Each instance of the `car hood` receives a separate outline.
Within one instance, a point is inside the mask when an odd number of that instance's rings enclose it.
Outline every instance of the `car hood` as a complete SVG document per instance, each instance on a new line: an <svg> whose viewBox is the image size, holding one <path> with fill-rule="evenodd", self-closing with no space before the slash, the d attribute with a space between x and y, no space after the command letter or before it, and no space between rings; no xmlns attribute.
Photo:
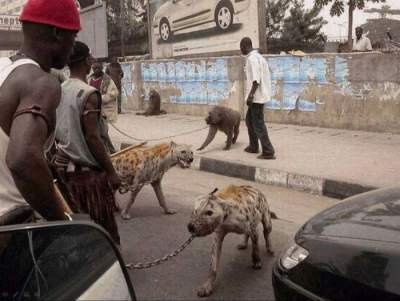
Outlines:
<svg viewBox="0 0 400 301"><path fill-rule="evenodd" d="M341 203L317 215L304 225L297 235L298 240L303 236L338 237L350 238L364 240L370 240L400 243L400 187L389 188L377 190L352 197L345 200Z"/></svg>

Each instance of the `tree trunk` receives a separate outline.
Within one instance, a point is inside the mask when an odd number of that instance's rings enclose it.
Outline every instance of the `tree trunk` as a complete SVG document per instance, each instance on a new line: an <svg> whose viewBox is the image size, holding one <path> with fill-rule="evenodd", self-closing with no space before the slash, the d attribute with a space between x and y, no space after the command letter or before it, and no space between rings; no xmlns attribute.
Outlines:
<svg viewBox="0 0 400 301"><path fill-rule="evenodd" d="M351 52L353 48L353 42L352 38L353 28L353 15L355 6L354 1L355 0L350 0L349 3L349 14L348 31L348 51Z"/></svg>

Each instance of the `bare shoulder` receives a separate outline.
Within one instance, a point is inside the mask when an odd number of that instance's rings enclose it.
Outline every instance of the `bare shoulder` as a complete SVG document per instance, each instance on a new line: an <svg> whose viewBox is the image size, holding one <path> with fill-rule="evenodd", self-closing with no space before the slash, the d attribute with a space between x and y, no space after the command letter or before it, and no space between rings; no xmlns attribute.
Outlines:
<svg viewBox="0 0 400 301"><path fill-rule="evenodd" d="M86 103L85 107L90 109L94 109L99 107L101 104L101 97L97 90L96 92L91 93L88 97L86 101Z"/></svg>
<svg viewBox="0 0 400 301"><path fill-rule="evenodd" d="M46 109L55 109L59 104L61 93L61 86L58 80L52 75L32 65L27 65L25 66L21 66L17 71L13 80L20 88L20 106L38 105ZM21 83L25 83L22 86Z"/></svg>

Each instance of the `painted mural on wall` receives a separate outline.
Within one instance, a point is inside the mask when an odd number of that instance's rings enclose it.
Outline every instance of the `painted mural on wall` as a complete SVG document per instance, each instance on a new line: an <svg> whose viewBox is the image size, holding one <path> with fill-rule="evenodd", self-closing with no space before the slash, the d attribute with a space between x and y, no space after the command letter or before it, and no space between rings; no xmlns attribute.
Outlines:
<svg viewBox="0 0 400 301"><path fill-rule="evenodd" d="M272 98L266 105L266 109L285 110L316 111L316 103L315 99L313 100L304 99L304 93L310 84L317 85L324 85L328 84L327 77L327 62L326 58L305 57L298 57L286 56L284 57L273 57L267 58L268 63L271 70L272 88Z"/></svg>
<svg viewBox="0 0 400 301"><path fill-rule="evenodd" d="M222 58L213 60L179 61L157 61L141 63L141 78L143 85L145 101L148 99L149 91L154 88L162 91L164 101L177 104L199 104L216 105L222 101L229 99L232 84L229 80L227 59ZM353 88L348 81L348 64L346 58L336 57L331 58L331 62L325 57L309 57L275 56L266 58L271 71L272 89L272 98L266 104L266 109L277 110L297 110L305 112L315 112L318 104L323 104L316 95L310 100L307 91L311 87L323 88L324 85L335 85L337 91L343 94L354 94ZM332 70L327 70L330 63L334 64ZM329 71L334 74L328 76Z"/></svg>
<svg viewBox="0 0 400 301"><path fill-rule="evenodd" d="M256 0L243 0L239 1L233 0L154 0L150 2L150 21L152 48L152 58L168 58L185 55L239 50L239 40L245 36L251 37L256 48L259 46L259 33L258 4Z"/></svg>
<svg viewBox="0 0 400 301"><path fill-rule="evenodd" d="M121 63L122 71L123 69L124 76L122 80L122 92L121 90L122 96L122 101L126 102L128 97L132 96L135 88L135 85L132 79L132 69L134 65L130 63Z"/></svg>
<svg viewBox="0 0 400 301"><path fill-rule="evenodd" d="M167 97L171 103L178 104L199 104L216 105L221 101L229 98L231 84L228 77L228 67L225 59L219 59L215 60L200 60L195 62L189 61L177 61L163 62L141 63L141 78L143 82L144 97L147 101L149 97L149 93L152 88L158 88L162 91L163 101Z"/></svg>

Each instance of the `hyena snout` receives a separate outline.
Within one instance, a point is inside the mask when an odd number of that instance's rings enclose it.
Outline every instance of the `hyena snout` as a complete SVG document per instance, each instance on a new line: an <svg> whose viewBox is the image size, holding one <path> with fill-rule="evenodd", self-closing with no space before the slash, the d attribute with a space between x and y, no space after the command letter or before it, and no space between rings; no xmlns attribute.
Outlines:
<svg viewBox="0 0 400 301"><path fill-rule="evenodd" d="M195 231L195 225L193 223L189 223L187 226L189 232L193 234Z"/></svg>

